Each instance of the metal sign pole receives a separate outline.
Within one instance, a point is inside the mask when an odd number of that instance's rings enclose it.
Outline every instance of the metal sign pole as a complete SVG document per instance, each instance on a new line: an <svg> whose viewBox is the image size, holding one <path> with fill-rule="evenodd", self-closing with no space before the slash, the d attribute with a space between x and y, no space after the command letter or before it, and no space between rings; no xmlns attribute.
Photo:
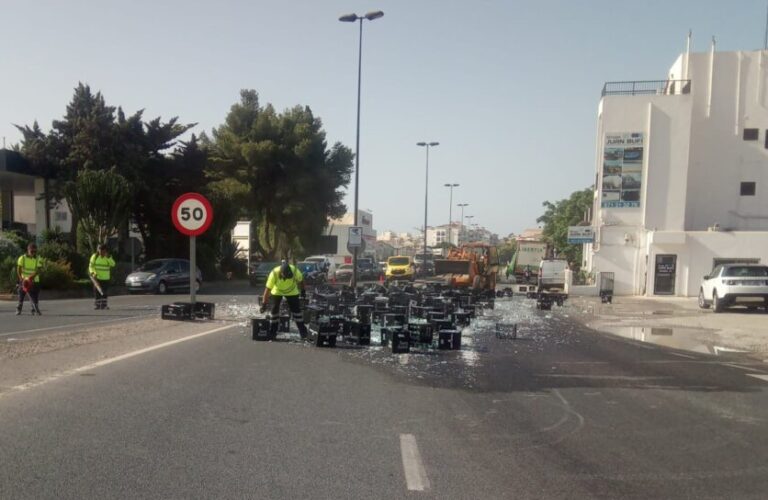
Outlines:
<svg viewBox="0 0 768 500"><path fill-rule="evenodd" d="M196 301L196 269L197 271L196 262L196 236L190 236L190 302L194 305Z"/></svg>

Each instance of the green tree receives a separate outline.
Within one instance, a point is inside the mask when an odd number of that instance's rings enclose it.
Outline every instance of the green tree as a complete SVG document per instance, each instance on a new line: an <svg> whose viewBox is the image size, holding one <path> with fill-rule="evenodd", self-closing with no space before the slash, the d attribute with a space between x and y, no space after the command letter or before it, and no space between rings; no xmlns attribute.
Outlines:
<svg viewBox="0 0 768 500"><path fill-rule="evenodd" d="M573 266L577 267L581 265L582 259L582 244L567 244L567 235L568 227L577 225L583 221L585 212L592 207L594 192L593 188L587 188L571 194L569 198L560 200L553 203L548 201L544 201L545 213L536 220L543 225L543 238L557 253L560 257L565 259Z"/></svg>
<svg viewBox="0 0 768 500"><path fill-rule="evenodd" d="M99 171L89 170L84 170L80 172L75 180L66 184L65 195L73 215L78 219L88 245L90 249L116 235L118 230L127 218L130 211L132 195L130 183L113 169Z"/></svg>
<svg viewBox="0 0 768 500"><path fill-rule="evenodd" d="M353 153L339 142L328 148L321 120L313 115L309 107L296 106L278 114L270 104L262 107L255 90L242 90L240 101L232 106L223 124L214 130L210 142L213 166L208 174L215 180L232 179L249 193L240 211L257 221L259 233L258 250L266 256L272 257L310 247L322 233L329 217L341 217L345 211L342 189L349 184L352 168Z"/></svg>

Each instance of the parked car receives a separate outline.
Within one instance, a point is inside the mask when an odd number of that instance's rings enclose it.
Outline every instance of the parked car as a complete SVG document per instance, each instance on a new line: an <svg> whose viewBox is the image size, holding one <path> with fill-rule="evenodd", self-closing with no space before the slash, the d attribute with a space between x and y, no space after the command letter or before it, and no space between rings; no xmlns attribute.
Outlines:
<svg viewBox="0 0 768 500"><path fill-rule="evenodd" d="M278 262L261 262L254 265L252 270L249 273L249 281L251 286L256 286L265 284L271 271L281 264Z"/></svg>
<svg viewBox="0 0 768 500"><path fill-rule="evenodd" d="M314 255L316 256L311 256L304 259L304 262L317 262L319 265L321 270L326 273L327 278L330 279L334 274L337 268L336 264L330 257L322 255Z"/></svg>
<svg viewBox="0 0 768 500"><path fill-rule="evenodd" d="M568 267L567 261L556 259L544 259L539 263L538 282L538 286L539 290L549 290L554 289L565 290L566 273L565 272Z"/></svg>
<svg viewBox="0 0 768 500"><path fill-rule="evenodd" d="M413 281L415 276L415 271L412 259L408 256L394 256L387 259L387 268L385 274L387 281L404 280L408 280Z"/></svg>
<svg viewBox="0 0 768 500"><path fill-rule="evenodd" d="M378 280L380 273L378 267L373 259L365 257L358 257L358 278L361 280Z"/></svg>
<svg viewBox="0 0 768 500"><path fill-rule="evenodd" d="M148 292L164 294L174 290L189 290L190 278L190 261L183 259L169 259L154 259L145 263L126 277L125 285L129 293ZM197 268L196 285L196 291L200 290L202 283L202 274Z"/></svg>
<svg viewBox="0 0 768 500"><path fill-rule="evenodd" d="M314 261L303 261L296 264L297 267L302 274L305 283L309 285L317 285L325 283L327 281L325 272L321 270L319 263Z"/></svg>
<svg viewBox="0 0 768 500"><path fill-rule="evenodd" d="M768 312L768 266L755 264L724 264L715 267L711 273L703 277L698 298L699 308L706 309L711 306L714 312L718 313L734 305L744 305L751 309L764 306Z"/></svg>
<svg viewBox="0 0 768 500"><path fill-rule="evenodd" d="M342 264L336 268L335 273L335 280L342 282L346 282L351 280L353 273L353 264Z"/></svg>

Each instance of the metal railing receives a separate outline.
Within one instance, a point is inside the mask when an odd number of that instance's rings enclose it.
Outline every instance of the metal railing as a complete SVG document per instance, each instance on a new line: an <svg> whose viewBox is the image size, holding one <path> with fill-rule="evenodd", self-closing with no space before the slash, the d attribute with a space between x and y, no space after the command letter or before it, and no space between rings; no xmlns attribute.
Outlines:
<svg viewBox="0 0 768 500"><path fill-rule="evenodd" d="M690 93L691 85L691 80L654 80L652 81L627 81L609 82L605 83L601 94L603 97L609 95L681 95Z"/></svg>

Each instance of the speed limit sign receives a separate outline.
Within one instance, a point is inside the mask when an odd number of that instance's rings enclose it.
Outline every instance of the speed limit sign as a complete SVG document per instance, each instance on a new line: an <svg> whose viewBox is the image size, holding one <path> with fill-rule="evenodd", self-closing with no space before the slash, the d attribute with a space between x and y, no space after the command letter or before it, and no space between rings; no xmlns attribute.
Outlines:
<svg viewBox="0 0 768 500"><path fill-rule="evenodd" d="M173 205L171 214L173 222L178 231L189 236L197 236L202 234L210 227L213 217L213 211L210 202L203 196L197 193L186 193L177 198Z"/></svg>

